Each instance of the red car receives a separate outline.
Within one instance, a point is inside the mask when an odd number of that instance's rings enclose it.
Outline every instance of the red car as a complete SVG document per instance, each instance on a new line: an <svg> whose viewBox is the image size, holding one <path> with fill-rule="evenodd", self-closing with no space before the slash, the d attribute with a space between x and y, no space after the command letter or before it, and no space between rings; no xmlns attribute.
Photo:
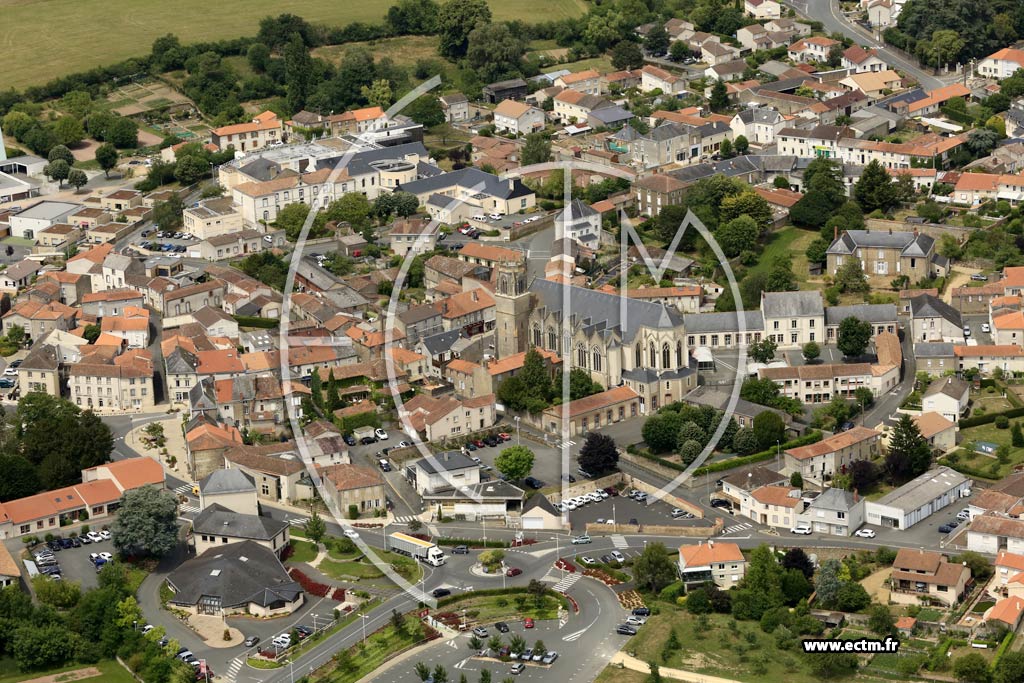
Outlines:
<svg viewBox="0 0 1024 683"><path fill-rule="evenodd" d="M500 433L499 432L498 437L501 441L506 442L511 440L511 435L507 433Z"/></svg>
<svg viewBox="0 0 1024 683"><path fill-rule="evenodd" d="M478 439L473 441L473 444L479 449L480 449L484 448L486 444L482 441L482 440Z"/></svg>
<svg viewBox="0 0 1024 683"><path fill-rule="evenodd" d="M522 570L520 568L512 567L506 571L506 577L513 577L522 574Z"/></svg>
<svg viewBox="0 0 1024 683"><path fill-rule="evenodd" d="M529 629L535 628L534 627L534 619L528 617L524 619L524 628Z"/></svg>

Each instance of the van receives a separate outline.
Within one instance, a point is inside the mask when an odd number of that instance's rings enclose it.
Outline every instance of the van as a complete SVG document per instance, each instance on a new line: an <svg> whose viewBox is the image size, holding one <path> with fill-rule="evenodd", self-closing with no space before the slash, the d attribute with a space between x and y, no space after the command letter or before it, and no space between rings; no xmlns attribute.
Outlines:
<svg viewBox="0 0 1024 683"><path fill-rule="evenodd" d="M379 459L378 463L380 468L384 472L389 472L393 470L389 462L385 459Z"/></svg>

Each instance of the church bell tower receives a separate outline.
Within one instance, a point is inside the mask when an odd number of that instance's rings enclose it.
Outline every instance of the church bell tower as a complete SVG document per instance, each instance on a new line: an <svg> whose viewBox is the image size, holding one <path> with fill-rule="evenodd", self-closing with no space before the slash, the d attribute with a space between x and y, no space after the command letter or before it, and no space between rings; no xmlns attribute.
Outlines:
<svg viewBox="0 0 1024 683"><path fill-rule="evenodd" d="M527 289L525 260L499 262L496 267L497 272L495 298L496 351L498 358L504 358L526 350L528 343L528 321L531 296Z"/></svg>

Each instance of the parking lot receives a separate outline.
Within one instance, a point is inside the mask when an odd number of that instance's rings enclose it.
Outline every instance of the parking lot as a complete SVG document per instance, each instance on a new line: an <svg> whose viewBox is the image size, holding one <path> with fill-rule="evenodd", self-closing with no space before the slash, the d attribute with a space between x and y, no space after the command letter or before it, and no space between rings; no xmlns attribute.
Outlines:
<svg viewBox="0 0 1024 683"><path fill-rule="evenodd" d="M188 233L177 232L173 233L167 232L161 232L154 229L142 230L137 239L132 241L132 246L138 249L162 253L176 257L182 257L187 253L190 246L198 242L196 237Z"/></svg>
<svg viewBox="0 0 1024 683"><path fill-rule="evenodd" d="M90 558L90 553L104 553L116 554L111 540L82 544L81 547L64 549L52 552L60 568L60 573L63 580L79 582L83 591L97 587L98 583L96 566ZM45 544L41 544L32 549L33 555L47 548Z"/></svg>
<svg viewBox="0 0 1024 683"><path fill-rule="evenodd" d="M671 514L673 507L665 502L657 501L650 504L639 502L625 495L610 497L599 502L590 503L569 513L569 517L573 531L583 531L588 523L599 523L613 520L620 525L629 525L635 522L641 527L645 525L709 526L711 521L698 519L673 518ZM631 533L637 529L628 529Z"/></svg>

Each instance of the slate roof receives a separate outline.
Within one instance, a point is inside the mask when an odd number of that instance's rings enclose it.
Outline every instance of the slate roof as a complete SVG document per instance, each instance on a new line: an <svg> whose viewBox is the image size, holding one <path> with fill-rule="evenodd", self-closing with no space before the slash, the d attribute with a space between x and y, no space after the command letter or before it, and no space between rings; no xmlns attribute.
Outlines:
<svg viewBox="0 0 1024 683"><path fill-rule="evenodd" d="M445 190L457 184L461 187L474 189L476 193L481 193L507 200L530 195L534 192L518 179L506 180L473 167L465 168L428 178L422 178L400 186L396 190L406 191L417 195Z"/></svg>
<svg viewBox="0 0 1024 683"><path fill-rule="evenodd" d="M252 541L242 541L212 548L201 555L184 563L168 575L168 581L176 592L171 603L183 605L195 605L204 596L220 598L222 608L235 608L253 603L265 607L281 600L292 602L302 594L302 588L291 578L274 552Z"/></svg>
<svg viewBox="0 0 1024 683"><path fill-rule="evenodd" d="M456 329L439 333L421 338L421 340L426 349L432 356L451 351L453 344L461 337L461 330Z"/></svg>
<svg viewBox="0 0 1024 683"><path fill-rule="evenodd" d="M855 506L854 493L837 488L831 487L825 489L818 497L809 504L808 509L838 511L849 511Z"/></svg>
<svg viewBox="0 0 1024 683"><path fill-rule="evenodd" d="M619 296L598 291L535 278L529 290L540 298L539 306L543 306L557 314L561 313L564 300L564 288L568 287L569 307L573 317L588 332L606 333L617 332L625 344L631 342L641 327L656 329L671 329L683 323L682 315L673 307L668 307L663 304L631 299L625 299L626 319L622 321L623 306Z"/></svg>
<svg viewBox="0 0 1024 683"><path fill-rule="evenodd" d="M743 317L745 331L764 331L764 319L760 310L751 310L751 311L687 314L683 316L683 324L687 334L702 333L737 332L739 328L738 315Z"/></svg>
<svg viewBox="0 0 1024 683"><path fill-rule="evenodd" d="M959 328L962 324L962 319L960 313L950 305L938 298L927 295L921 295L911 300L911 312L912 318L925 318L940 317L950 322Z"/></svg>
<svg viewBox="0 0 1024 683"><path fill-rule="evenodd" d="M825 309L825 325L839 325L845 318L852 317L871 323L896 322L898 318L895 304L856 304L844 306L832 306Z"/></svg>
<svg viewBox="0 0 1024 683"><path fill-rule="evenodd" d="M914 355L917 357L947 357L952 358L954 355L954 346L952 343L938 342L920 342L914 344Z"/></svg>
<svg viewBox="0 0 1024 683"><path fill-rule="evenodd" d="M422 458L414 462L411 466L428 473L437 473L441 471L449 471L476 468L480 466L459 450L451 450L438 453L432 458Z"/></svg>
<svg viewBox="0 0 1024 683"><path fill-rule="evenodd" d="M819 291L793 291L791 292L764 292L762 296L762 310L764 318L805 317L822 316L824 312L824 304Z"/></svg>
<svg viewBox="0 0 1024 683"><path fill-rule="evenodd" d="M212 495L229 493L255 491L256 487L252 479L238 468L229 468L214 471L199 483L201 492L205 495Z"/></svg>
<svg viewBox="0 0 1024 683"><path fill-rule="evenodd" d="M859 248L901 249L901 255L925 257L934 249L934 238L928 235L909 232L896 232L857 230L849 230L840 235L830 246L826 253L846 255L852 254Z"/></svg>
<svg viewBox="0 0 1024 683"><path fill-rule="evenodd" d="M952 377L935 379L927 388L924 393L925 397L940 393L958 400L969 390L969 384L964 380Z"/></svg>
<svg viewBox="0 0 1024 683"><path fill-rule="evenodd" d="M236 513L221 505L215 503L205 508L193 521L193 533L226 536L230 538L241 538L262 541L269 541L278 535L289 526L288 522L256 515Z"/></svg>

